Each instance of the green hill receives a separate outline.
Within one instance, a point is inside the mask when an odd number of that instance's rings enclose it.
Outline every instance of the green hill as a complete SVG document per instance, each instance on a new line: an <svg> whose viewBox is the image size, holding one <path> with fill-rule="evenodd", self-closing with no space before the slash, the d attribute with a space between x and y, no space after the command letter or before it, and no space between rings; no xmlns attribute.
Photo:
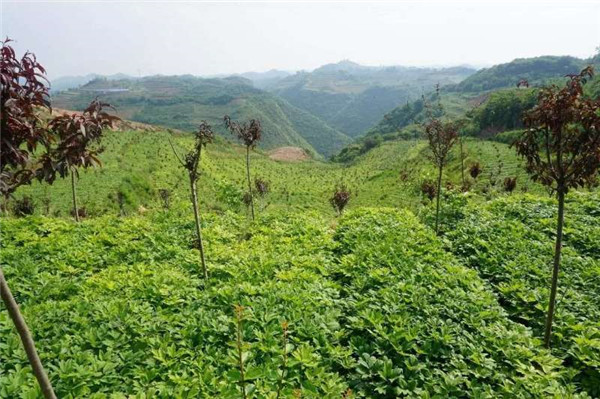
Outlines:
<svg viewBox="0 0 600 399"><path fill-rule="evenodd" d="M262 147L268 149L283 146L294 146L301 147L316 155L328 156L336 152L349 142L349 138L312 115L271 94L253 87L249 80L239 77L233 77L222 79L206 79L189 76L155 76L132 80L116 80L96 79L78 89L60 93L52 98L53 107L79 110L83 109L94 97L98 96L116 107L120 116L130 120L190 131L196 128L201 120L205 120L214 126L217 132L223 135L228 135L222 123L223 115L230 114L232 118L244 120L252 118L260 119L264 129Z"/></svg>
<svg viewBox="0 0 600 399"><path fill-rule="evenodd" d="M516 59L511 62L497 65L490 68L482 69L449 89L461 92L479 92L508 87L515 87L520 80L524 79L528 81L530 85L538 85L547 83L550 80L560 79L568 74L573 74L577 73L591 61L568 56L543 56L539 57Z"/></svg>
<svg viewBox="0 0 600 399"><path fill-rule="evenodd" d="M596 69L600 68L599 56L584 60L573 57L544 56L535 58L517 59L509 63L497 65L477 72L459 83L443 86L440 92L440 98L446 118L467 118L470 122L464 129L465 134L481 137L492 138L501 133L521 128L523 112L535 105L535 87L551 83L562 84L565 75L577 73L587 65L593 65ZM412 138L421 134L420 126L426 118L426 112L422 98L395 107L369 129L364 136L350 144L334 157L335 160L346 162L387 140L404 139ZM600 97L600 79L597 74L585 87L586 93L592 97ZM527 80L533 88L516 88L516 84L522 79ZM501 134L497 139L509 143L512 135ZM430 93L425 96L429 104L437 101L434 95Z"/></svg>
<svg viewBox="0 0 600 399"><path fill-rule="evenodd" d="M372 67L364 66L348 61L343 61L336 64L328 64L310 72L300 72L280 80L268 89L300 108L305 109L351 137L358 137L377 122L386 113L401 103L418 99L422 93L430 91L436 83L445 84L456 83L473 74L476 70L467 67L437 68L417 68L397 66L385 67Z"/></svg>

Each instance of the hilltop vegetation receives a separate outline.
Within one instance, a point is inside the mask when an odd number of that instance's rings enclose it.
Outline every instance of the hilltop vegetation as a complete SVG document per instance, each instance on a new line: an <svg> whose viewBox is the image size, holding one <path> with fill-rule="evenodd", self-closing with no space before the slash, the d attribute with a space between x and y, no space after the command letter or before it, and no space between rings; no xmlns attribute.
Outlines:
<svg viewBox="0 0 600 399"><path fill-rule="evenodd" d="M288 145L300 147L317 156L328 156L336 152L349 142L349 138L312 115L291 105L284 100L253 87L249 80L239 77L220 79L205 79L189 76L156 76L130 80L114 80L96 79L78 89L60 93L52 98L54 107L77 110L82 110L96 95L115 106L120 116L134 121L191 131L204 119L212 125L219 134L229 136L222 123L223 116L227 114L241 120L256 118L260 119L265 133L262 145L267 149Z"/></svg>
<svg viewBox="0 0 600 399"><path fill-rule="evenodd" d="M570 74L577 73L592 61L591 59L585 60L573 57L565 56L543 56L539 57L516 59L511 62L497 65L479 71L463 81L449 88L451 90L462 92L479 92L508 87L513 87L522 79L526 80L532 85L539 85L548 83L549 80L561 80L565 75Z"/></svg>

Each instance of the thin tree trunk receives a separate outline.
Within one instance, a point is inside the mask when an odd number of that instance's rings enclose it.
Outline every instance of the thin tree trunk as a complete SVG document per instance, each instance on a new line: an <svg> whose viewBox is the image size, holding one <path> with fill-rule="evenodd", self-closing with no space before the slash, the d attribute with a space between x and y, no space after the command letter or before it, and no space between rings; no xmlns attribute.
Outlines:
<svg viewBox="0 0 600 399"><path fill-rule="evenodd" d="M435 228L436 234L439 234L439 219L440 201L441 187L442 173L443 167L441 166L440 165L439 170L437 189L436 212L436 219Z"/></svg>
<svg viewBox="0 0 600 399"><path fill-rule="evenodd" d="M551 333L555 309L556 297L561 254L563 233L564 215L564 203L565 195L563 187L558 189L558 206L557 229L554 258L552 279L550 297L545 329L544 343L547 348L550 348L551 338Z"/></svg>
<svg viewBox="0 0 600 399"><path fill-rule="evenodd" d="M250 168L249 151L249 147L247 146L246 164L247 174L247 178L249 191L250 199L251 212L252 220L255 220L254 204L253 197L251 180L250 175Z"/></svg>
<svg viewBox="0 0 600 399"><path fill-rule="evenodd" d="M53 389L41 362L35 347L35 344L32 338L26 323L3 275L2 269L0 266L0 294L11 318L19 334L29 361L32 367L33 372L39 384L43 394L46 399L56 399Z"/></svg>
<svg viewBox="0 0 600 399"><path fill-rule="evenodd" d="M75 220L78 222L80 221L77 203L76 189L75 180L75 175L73 167L71 170L71 180L72 196L73 208L75 216Z"/></svg>
<svg viewBox="0 0 600 399"><path fill-rule="evenodd" d="M190 185L192 197L192 203L194 212L196 232L198 242L198 246L200 254L203 273L205 281L208 281L208 274L206 265L201 228L201 223L199 211L198 206L198 200L196 182L194 178L190 176Z"/></svg>
<svg viewBox="0 0 600 399"><path fill-rule="evenodd" d="M462 183L463 189L465 186L464 165L464 160L463 145L462 138L459 138L460 153L461 161L461 173Z"/></svg>

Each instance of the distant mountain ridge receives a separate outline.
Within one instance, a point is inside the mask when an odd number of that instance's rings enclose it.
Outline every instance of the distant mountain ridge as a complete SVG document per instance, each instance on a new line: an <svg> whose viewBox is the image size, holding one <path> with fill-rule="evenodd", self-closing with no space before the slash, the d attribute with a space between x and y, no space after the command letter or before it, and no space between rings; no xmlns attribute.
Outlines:
<svg viewBox="0 0 600 399"><path fill-rule="evenodd" d="M314 114L335 128L352 137L358 137L381 119L383 115L399 105L416 99L433 88L435 84L456 84L477 71L467 67L428 68L397 66L365 66L346 60L336 63L324 65L311 72L302 71L281 79L266 89L280 96L296 106Z"/></svg>
<svg viewBox="0 0 600 399"><path fill-rule="evenodd" d="M127 74L119 73L111 75L103 75L92 73L91 74L74 76L63 76L50 80L50 85L51 91L55 92L77 88L86 84L90 82L95 79L101 78L105 78L109 80L134 79L136 78Z"/></svg>

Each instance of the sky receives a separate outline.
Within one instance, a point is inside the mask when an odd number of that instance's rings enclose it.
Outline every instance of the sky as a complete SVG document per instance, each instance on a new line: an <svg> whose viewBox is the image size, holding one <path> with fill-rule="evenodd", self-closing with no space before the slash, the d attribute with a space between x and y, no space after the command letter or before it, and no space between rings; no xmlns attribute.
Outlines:
<svg viewBox="0 0 600 399"><path fill-rule="evenodd" d="M589 58L600 44L600 1L535 1L531 0L475 1L300 2L270 1L255 2L145 1L19 1L1 0L1 35L15 40L14 47L19 52L31 50L46 68L50 78L67 75L127 73L134 76L187 74L200 75L226 74L275 69L290 70L311 70L321 65L347 59L366 65L442 66L467 64L482 67L510 61L516 58L544 55L570 55Z"/></svg>

